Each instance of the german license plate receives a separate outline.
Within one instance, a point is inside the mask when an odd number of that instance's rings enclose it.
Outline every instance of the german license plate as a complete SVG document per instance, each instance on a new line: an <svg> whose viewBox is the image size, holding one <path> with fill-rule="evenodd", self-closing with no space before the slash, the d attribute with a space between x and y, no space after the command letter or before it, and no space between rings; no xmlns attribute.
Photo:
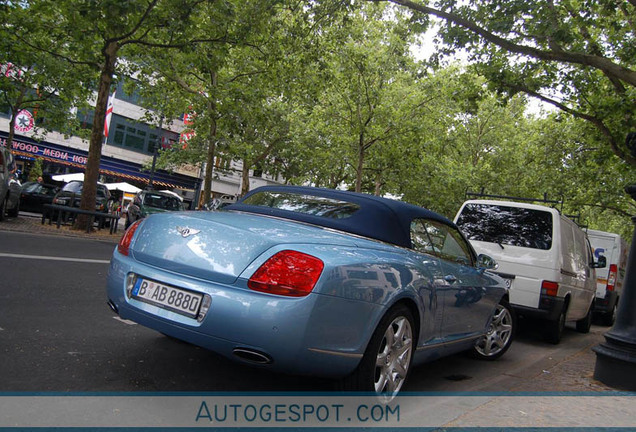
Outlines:
<svg viewBox="0 0 636 432"><path fill-rule="evenodd" d="M185 315L196 319L203 296L202 294L189 291L147 279L139 278L136 282L132 292L132 297L139 300Z"/></svg>

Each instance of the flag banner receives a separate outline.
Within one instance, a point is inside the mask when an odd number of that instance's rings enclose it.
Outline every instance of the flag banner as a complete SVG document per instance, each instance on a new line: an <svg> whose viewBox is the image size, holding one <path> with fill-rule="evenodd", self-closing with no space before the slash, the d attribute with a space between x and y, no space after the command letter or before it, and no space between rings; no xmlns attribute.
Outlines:
<svg viewBox="0 0 636 432"><path fill-rule="evenodd" d="M316 430L322 428L378 430L386 431L419 428L416 430L468 430L478 427L480 431L495 430L583 430L597 428L608 430L636 427L636 393L609 392L605 393L524 394L450 393L401 395L389 400L380 396L329 394L205 394L188 393L94 394L12 394L0 394L0 429L57 428L162 429L191 429L204 427L219 429L254 429L263 428Z"/></svg>
<svg viewBox="0 0 636 432"><path fill-rule="evenodd" d="M108 139L110 125L112 117L113 111L113 103L115 96L115 91L110 97L109 95L104 125L104 137Z"/></svg>

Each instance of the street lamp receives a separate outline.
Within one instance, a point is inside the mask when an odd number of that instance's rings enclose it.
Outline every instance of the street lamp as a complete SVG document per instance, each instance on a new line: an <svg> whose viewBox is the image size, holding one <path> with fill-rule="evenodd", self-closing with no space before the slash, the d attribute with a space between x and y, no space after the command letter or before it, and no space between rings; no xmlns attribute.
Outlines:
<svg viewBox="0 0 636 432"><path fill-rule="evenodd" d="M594 374L594 378L612 387L636 392L636 228L633 234L625 277L623 285L623 289L618 308L616 321L614 325L604 336L606 341L593 348L597 356ZM632 155L636 158L636 132L632 132L627 135L626 144ZM625 188L626 192L636 201L636 183ZM636 227L636 216L632 216L632 221Z"/></svg>

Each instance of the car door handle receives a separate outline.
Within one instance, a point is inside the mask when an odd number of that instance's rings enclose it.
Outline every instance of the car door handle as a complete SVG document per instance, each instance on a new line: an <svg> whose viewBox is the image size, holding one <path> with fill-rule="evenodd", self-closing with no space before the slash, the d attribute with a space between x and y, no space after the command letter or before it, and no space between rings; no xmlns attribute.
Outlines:
<svg viewBox="0 0 636 432"><path fill-rule="evenodd" d="M444 275L444 280L450 284L455 284L453 283L457 282L457 278L454 275L450 274L445 276Z"/></svg>

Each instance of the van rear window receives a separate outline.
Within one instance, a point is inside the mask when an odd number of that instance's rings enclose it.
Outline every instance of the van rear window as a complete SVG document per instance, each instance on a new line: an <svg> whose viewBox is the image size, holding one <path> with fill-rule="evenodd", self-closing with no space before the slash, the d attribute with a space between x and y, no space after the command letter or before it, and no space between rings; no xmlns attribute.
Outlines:
<svg viewBox="0 0 636 432"><path fill-rule="evenodd" d="M467 204L463 209L456 223L470 240L480 241L545 250L550 249L552 244L552 213L540 210L489 204Z"/></svg>

